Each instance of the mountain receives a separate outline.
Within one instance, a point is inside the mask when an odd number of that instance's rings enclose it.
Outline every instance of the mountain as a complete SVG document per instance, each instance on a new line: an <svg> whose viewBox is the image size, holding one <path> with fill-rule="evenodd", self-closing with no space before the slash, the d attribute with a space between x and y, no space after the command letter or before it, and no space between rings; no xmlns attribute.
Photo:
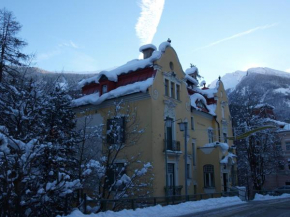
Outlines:
<svg viewBox="0 0 290 217"><path fill-rule="evenodd" d="M227 91L230 104L235 104L244 105L251 104L255 105L260 104L267 104L271 105L275 108L274 110L277 120L288 122L290 121L290 73L285 72L272 69L268 68L252 68L247 71L237 71L233 73L228 73L221 78ZM214 80L211 85L217 83Z"/></svg>
<svg viewBox="0 0 290 217"><path fill-rule="evenodd" d="M246 76L252 73L255 73L267 75L274 75L283 77L290 78L290 73L285 72L269 68L265 67L259 67L255 68L251 68L246 71L236 71L232 73L226 73L221 79L223 82L226 90L227 89L233 90L240 81ZM215 87L215 86L217 79L210 84L210 87Z"/></svg>
<svg viewBox="0 0 290 217"><path fill-rule="evenodd" d="M20 70L21 72L26 74L27 76L37 80L41 80L46 82L47 83L54 83L57 81L62 83L66 83L67 87L71 90L75 89L77 86L79 81L91 77L100 72L101 71L87 72L53 72L45 70L35 67L27 67L29 68L24 68Z"/></svg>

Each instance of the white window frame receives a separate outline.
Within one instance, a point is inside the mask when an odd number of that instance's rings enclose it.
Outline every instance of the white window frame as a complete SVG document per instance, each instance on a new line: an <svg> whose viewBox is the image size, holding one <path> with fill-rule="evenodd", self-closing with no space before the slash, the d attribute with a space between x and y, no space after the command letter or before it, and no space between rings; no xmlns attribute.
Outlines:
<svg viewBox="0 0 290 217"><path fill-rule="evenodd" d="M108 85L107 84L103 84L102 87L102 94L104 94L108 92Z"/></svg>
<svg viewBox="0 0 290 217"><path fill-rule="evenodd" d="M214 169L214 165L210 164L207 164L203 166L204 182L204 188L214 188L215 186L215 182ZM205 167L210 167L208 166L212 167L212 172L205 171L205 169L209 169ZM206 185L206 180L208 176L208 181L209 185ZM212 182L213 179L213 184Z"/></svg>
<svg viewBox="0 0 290 217"><path fill-rule="evenodd" d="M164 93L165 96L170 97L172 98L180 101L181 95L181 83L179 82L175 79L173 79L167 76L165 76L164 79L164 89L165 91L166 89L166 82L167 80L168 84L167 88L168 94L166 94L166 90ZM177 87L179 87L179 92L177 91ZM172 89L173 87L173 91L172 93Z"/></svg>
<svg viewBox="0 0 290 217"><path fill-rule="evenodd" d="M209 143L213 143L214 142L213 135L213 128L208 128L208 137Z"/></svg>

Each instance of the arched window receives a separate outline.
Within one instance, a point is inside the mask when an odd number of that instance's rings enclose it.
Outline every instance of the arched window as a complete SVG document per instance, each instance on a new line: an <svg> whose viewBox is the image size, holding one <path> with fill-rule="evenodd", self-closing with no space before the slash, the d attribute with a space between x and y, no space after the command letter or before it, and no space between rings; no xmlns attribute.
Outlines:
<svg viewBox="0 0 290 217"><path fill-rule="evenodd" d="M214 178L214 166L210 164L208 164L203 166L204 176L204 187L207 188L211 187L215 187Z"/></svg>

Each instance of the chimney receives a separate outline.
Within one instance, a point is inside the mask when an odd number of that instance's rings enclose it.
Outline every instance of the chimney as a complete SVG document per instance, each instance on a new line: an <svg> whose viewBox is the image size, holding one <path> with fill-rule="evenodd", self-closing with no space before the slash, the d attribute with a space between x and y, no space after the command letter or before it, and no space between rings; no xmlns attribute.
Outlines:
<svg viewBox="0 0 290 217"><path fill-rule="evenodd" d="M147 58L151 57L152 53L156 50L156 46L155 46L152 44L146 44L148 45L144 45L139 48L139 51L143 53L143 59L147 59Z"/></svg>

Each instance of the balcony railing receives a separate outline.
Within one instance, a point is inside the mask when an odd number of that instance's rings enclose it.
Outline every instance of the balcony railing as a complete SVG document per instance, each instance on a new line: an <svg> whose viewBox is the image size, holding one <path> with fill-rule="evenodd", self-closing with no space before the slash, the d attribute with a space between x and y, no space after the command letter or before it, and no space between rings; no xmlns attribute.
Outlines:
<svg viewBox="0 0 290 217"><path fill-rule="evenodd" d="M173 152L181 151L180 148L180 141L170 140L164 140L164 149L165 151L167 146L167 151L175 151Z"/></svg>
<svg viewBox="0 0 290 217"><path fill-rule="evenodd" d="M175 196L181 195L181 191L183 187L184 186L180 185L178 186L168 186L168 196L177 195ZM166 192L166 188L165 186L165 190Z"/></svg>

